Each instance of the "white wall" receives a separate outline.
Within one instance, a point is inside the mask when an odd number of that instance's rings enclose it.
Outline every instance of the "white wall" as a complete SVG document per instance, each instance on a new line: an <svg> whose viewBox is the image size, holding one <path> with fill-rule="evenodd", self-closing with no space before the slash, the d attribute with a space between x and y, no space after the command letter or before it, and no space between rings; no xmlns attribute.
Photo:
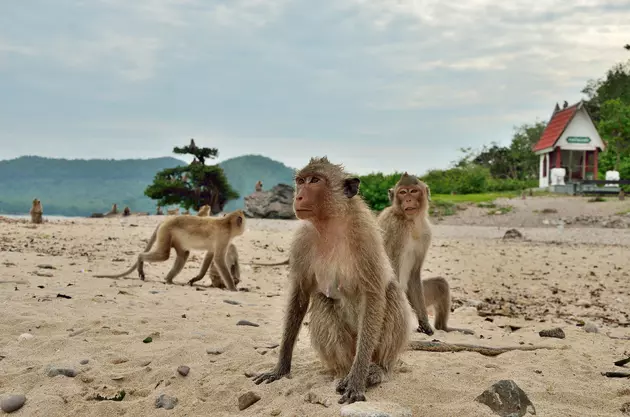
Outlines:
<svg viewBox="0 0 630 417"><path fill-rule="evenodd" d="M555 146L559 146L564 150L582 150L593 151L597 147L604 149L604 145L602 140L593 124L590 120L585 110L582 106L578 111L557 142ZM566 138L570 136L583 136L588 137L591 139L590 143L583 144L579 143L568 143Z"/></svg>
<svg viewBox="0 0 630 417"><path fill-rule="evenodd" d="M539 168L539 188L545 188L549 186L550 172L550 168L549 153L540 155ZM543 177L543 164L546 164L547 168L547 175Z"/></svg>

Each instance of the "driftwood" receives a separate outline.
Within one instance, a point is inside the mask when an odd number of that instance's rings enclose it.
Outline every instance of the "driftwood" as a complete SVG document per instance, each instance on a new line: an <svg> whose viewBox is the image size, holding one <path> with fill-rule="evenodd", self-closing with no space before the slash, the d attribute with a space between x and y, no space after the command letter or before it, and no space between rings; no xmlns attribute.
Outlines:
<svg viewBox="0 0 630 417"><path fill-rule="evenodd" d="M260 263L252 262L248 263L251 265L260 266L274 266L289 265L289 259L287 259L284 261L273 263Z"/></svg>
<svg viewBox="0 0 630 417"><path fill-rule="evenodd" d="M532 351L542 349L557 349L559 348L548 346L526 346L504 347L489 347L477 345L465 344L454 344L438 341L411 341L410 346L411 350L417 351L440 352L462 352L460 351L476 352L486 356L496 356L509 351Z"/></svg>
<svg viewBox="0 0 630 417"><path fill-rule="evenodd" d="M617 366L622 367L627 364L630 363L630 357L625 359L624 359L614 362L614 365Z"/></svg>

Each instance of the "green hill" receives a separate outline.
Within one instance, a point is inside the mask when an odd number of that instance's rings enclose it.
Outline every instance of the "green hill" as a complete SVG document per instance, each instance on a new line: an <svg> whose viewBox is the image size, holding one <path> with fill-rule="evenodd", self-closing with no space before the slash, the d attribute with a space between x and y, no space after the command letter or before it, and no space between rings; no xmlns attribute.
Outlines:
<svg viewBox="0 0 630 417"><path fill-rule="evenodd" d="M185 164L182 160L170 157L147 159L108 160L104 159L76 160L45 158L34 156L25 156L10 160L0 161L0 214L25 214L29 211L32 199L36 197L43 201L45 215L86 216L94 212L107 212L113 203L117 203L120 209L128 206L134 211L142 211L155 212L155 202L144 195L144 190L152 181L156 173L162 169ZM247 155L224 161L221 165L224 169L229 182L242 198L229 202L224 210L232 210L243 205L243 197L253 192L256 181L262 180L266 189L280 182L292 183L293 170L278 162L260 155Z"/></svg>

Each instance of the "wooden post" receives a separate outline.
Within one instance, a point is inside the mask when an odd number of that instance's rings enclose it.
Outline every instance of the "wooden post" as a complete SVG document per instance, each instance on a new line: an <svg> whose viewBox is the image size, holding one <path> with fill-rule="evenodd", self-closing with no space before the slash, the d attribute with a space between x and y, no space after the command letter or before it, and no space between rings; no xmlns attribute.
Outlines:
<svg viewBox="0 0 630 417"><path fill-rule="evenodd" d="M561 149L559 148L557 148L553 151L556 152L555 165L556 168L561 168Z"/></svg>
<svg viewBox="0 0 630 417"><path fill-rule="evenodd" d="M596 180L597 180L598 174L598 149L597 147L594 151L594 160L593 175L593 179Z"/></svg>
<svg viewBox="0 0 630 417"><path fill-rule="evenodd" d="M584 180L585 178L586 169L586 165L587 151L583 151L582 166L582 178L580 179Z"/></svg>

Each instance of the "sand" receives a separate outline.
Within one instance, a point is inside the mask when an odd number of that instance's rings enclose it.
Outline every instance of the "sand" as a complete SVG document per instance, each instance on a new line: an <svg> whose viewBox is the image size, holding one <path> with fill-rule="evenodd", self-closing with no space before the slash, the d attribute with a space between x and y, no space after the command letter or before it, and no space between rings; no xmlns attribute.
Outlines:
<svg viewBox="0 0 630 417"><path fill-rule="evenodd" d="M68 416L339 416L334 379L326 374L309 344L307 327L302 329L295 351L291 378L257 386L244 374L271 370L277 360L286 296L288 267L255 267L244 264L253 261L284 261L297 221L247 220L247 233L235 241L242 264L241 291L235 293L211 288L165 285L161 281L173 262L146 265L147 282L138 281L136 273L123 280L94 278L90 275L126 270L161 218L152 216L117 219L54 220L35 227L23 221L0 221L0 312L0 397L8 393L26 394L26 405L12 415L57 417ZM508 352L493 358L470 352L448 353L406 351L392 379L366 393L369 402L392 402L411 409L414 416L491 416L495 414L473 399L499 379L513 379L528 395L540 416L621 416L620 407L630 400L630 380L602 377L604 371L625 371L612 363L630 355L630 341L610 338L630 336L629 229L596 229L520 228L526 241L501 241L506 228L436 224L424 276L444 275L451 283L455 309L450 325L475 330L475 336L437 331L432 337L414 333L413 340L437 340L493 346L550 346L562 349ZM183 283L197 274L204 253L194 253L176 282ZM243 411L238 410L238 396L249 391L257 393L262 399ZM179 399L173 410L155 409L155 400L161 393ZM78 374L74 378L46 375L50 366L73 368ZM538 331L560 326L566 334L566 339L540 338ZM95 401L94 395L111 396L122 390L127 393L123 401ZM310 392L331 403L328 407L304 401ZM599 333L586 333L579 320L596 324ZM475 306L481 304L481 312L493 310L507 316L482 317ZM181 364L191 368L185 378L176 372ZM235 325L240 319L258 323L258 327ZM209 277L199 283L209 286ZM142 343L150 335L152 343Z"/></svg>

